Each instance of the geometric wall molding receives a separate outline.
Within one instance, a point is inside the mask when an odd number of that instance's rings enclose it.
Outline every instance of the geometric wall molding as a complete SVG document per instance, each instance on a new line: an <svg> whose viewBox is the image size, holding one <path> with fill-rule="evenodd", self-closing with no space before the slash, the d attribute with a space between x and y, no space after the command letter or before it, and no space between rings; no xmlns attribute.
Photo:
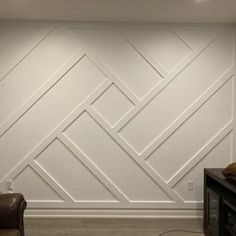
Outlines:
<svg viewBox="0 0 236 236"><path fill-rule="evenodd" d="M3 53L0 56L0 151L1 155L0 176L0 190L4 192L7 179L14 181L14 191L24 193L29 203L29 212L43 208L48 215L51 209L56 209L62 213L74 211L89 215L102 215L109 211L119 215L134 214L165 214L164 210L174 215L181 210L185 213L202 208L203 174L203 167L223 167L235 160L235 71L235 29L228 26L190 25L160 25L156 24L134 25L66 24L56 27L50 25L40 26L27 27L23 24L18 27L0 26L0 48ZM187 191L187 181L194 181L194 191Z"/></svg>
<svg viewBox="0 0 236 236"><path fill-rule="evenodd" d="M112 180L113 184L117 186L126 196L131 201L170 201L169 197L145 174L131 159L125 151L120 148L118 144L113 141L110 137L93 119L89 114L85 112L70 126L65 130L65 134L78 148L89 159L110 179ZM133 188L135 182L141 183L140 184L139 188Z"/></svg>
<svg viewBox="0 0 236 236"><path fill-rule="evenodd" d="M34 49L42 44L44 40L48 37L52 30L48 27L23 27L19 28L19 27L14 26L9 28L5 27L1 27L0 32L1 53L0 58L0 69L1 73L0 75L1 81L11 73L17 66L21 62L34 51ZM9 57L9 54L14 54L14 57Z"/></svg>
<svg viewBox="0 0 236 236"><path fill-rule="evenodd" d="M73 33L83 42L86 42L86 46L95 52L112 70L118 77L123 84L136 95L140 99L144 97L152 88L162 81L162 77L145 59L130 46L122 36L118 33L114 31L108 30L81 30L73 29ZM132 62L137 66L133 67L127 63L128 61ZM115 49L117 51L112 51Z"/></svg>
<svg viewBox="0 0 236 236"><path fill-rule="evenodd" d="M103 116L106 121L112 126L113 126L132 109L134 104L118 89L116 85L112 84L92 105L93 108L98 112L100 116Z"/></svg>
<svg viewBox="0 0 236 236"><path fill-rule="evenodd" d="M232 144L232 132L231 132L225 136L202 160L189 172L182 178L180 182L175 185L174 190L178 194L180 195L184 202L202 202L203 189L202 188L203 176L198 174L201 173L203 168L212 168L220 166L227 166L228 163L232 161L232 155L230 151L231 150L230 148ZM185 184L187 179L190 179L194 181L196 185L196 189L195 193L187 191L186 192L186 188Z"/></svg>
<svg viewBox="0 0 236 236"><path fill-rule="evenodd" d="M80 162L78 157L77 159L60 141L56 140L52 144L38 156L36 160L37 163L58 182L59 182L66 191L70 193L72 198L76 201L113 201L118 201L101 182ZM57 163L57 165L54 164Z"/></svg>
<svg viewBox="0 0 236 236"><path fill-rule="evenodd" d="M27 166L14 180L14 191L17 192L24 192L25 198L26 196L27 201L33 201L31 202L38 201L46 201L59 202L63 202L63 201L60 197L34 170L29 166Z"/></svg>
<svg viewBox="0 0 236 236"><path fill-rule="evenodd" d="M147 158L146 161L167 181L181 168L205 145L207 141L212 139L222 127L229 122L232 118L232 83L233 82L229 81L216 93L204 104L181 126ZM172 152L168 152L170 147L172 147ZM193 129L200 131L198 132L192 132ZM178 148L185 146L186 144L186 148L182 149ZM206 129L209 132L205 132ZM173 152L175 154L173 157Z"/></svg>
<svg viewBox="0 0 236 236"><path fill-rule="evenodd" d="M180 29L176 30L176 32L188 45L192 50L196 50L199 47L203 46L205 43L210 41L211 39L216 37L219 33L219 31L215 29L214 30L208 29L206 30L202 29L184 28L182 29Z"/></svg>
<svg viewBox="0 0 236 236"><path fill-rule="evenodd" d="M191 53L191 49L185 41L177 35L174 31L168 30L156 30L154 31L147 30L143 31L126 31L125 35L131 43L137 45L137 49L138 51L140 46L142 50L151 55L154 60L166 73L170 73L177 65L181 63L181 61Z"/></svg>
<svg viewBox="0 0 236 236"><path fill-rule="evenodd" d="M51 30L46 36L41 34L40 42L34 42L34 47L27 55L22 58L21 57L14 68L9 71L1 82L1 103L2 111L0 119L0 125L2 125L29 100L33 96L37 93L40 88L50 79L56 71L71 58L77 48L72 44L70 40L64 36L64 32L61 30ZM44 61L48 61L49 62L42 67ZM8 50L8 58L10 54L11 56L11 51ZM23 30L22 34L26 37ZM56 59L54 55L58 55ZM35 32L37 28L32 31ZM21 35L19 32L18 30L18 34ZM10 40L9 44L12 42Z"/></svg>
<svg viewBox="0 0 236 236"><path fill-rule="evenodd" d="M232 66L232 56L233 46L232 35L227 34L223 35L221 34L218 38L201 53L186 69L175 78L173 82L168 85L165 89L148 104L131 120L133 121L129 123L120 131L123 138L139 153L143 152L147 146L151 144L156 137L161 135L163 131L193 103L203 93ZM213 50L217 59L207 62L207 58L212 52ZM228 53L226 54L223 62L222 57L223 51ZM155 118L157 109L159 113L158 117ZM201 80L203 82L196 87L196 83L200 83ZM132 136L135 132L135 138ZM199 69L204 67L204 70ZM225 43L226 40L227 46Z"/></svg>

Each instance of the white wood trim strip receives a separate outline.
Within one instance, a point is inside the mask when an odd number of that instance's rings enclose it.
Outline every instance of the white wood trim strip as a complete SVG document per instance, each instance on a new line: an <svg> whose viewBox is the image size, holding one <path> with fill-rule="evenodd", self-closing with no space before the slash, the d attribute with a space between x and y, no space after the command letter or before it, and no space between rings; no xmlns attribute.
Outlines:
<svg viewBox="0 0 236 236"><path fill-rule="evenodd" d="M81 104L65 117L65 119L58 125L46 136L21 160L1 181L0 179L0 186L4 187L3 186L4 182L8 179L13 179L16 174L18 173L31 161L51 143L66 127L70 125L70 123L74 121L79 115L81 113L84 111L86 106L88 105L98 96L112 84L109 80L105 80L102 84L85 99Z"/></svg>
<svg viewBox="0 0 236 236"><path fill-rule="evenodd" d="M6 78L19 64L29 55L41 44L45 41L45 39L56 29L52 28L54 29L50 29L49 32L45 33L47 34L43 36L29 51L14 65L1 79L0 77L0 84L5 78L6 80Z"/></svg>
<svg viewBox="0 0 236 236"><path fill-rule="evenodd" d="M161 144L167 140L170 135L171 135L183 124L199 109L223 86L232 78L233 73L233 69L231 67L224 75L215 82L204 92L184 111L156 138L140 153L140 156L145 159L149 159L148 158Z"/></svg>
<svg viewBox="0 0 236 236"><path fill-rule="evenodd" d="M217 37L212 40L202 48L194 52L189 56L188 61L186 61L184 65L182 65L181 69L176 70L163 81L146 95L143 100L136 104L135 108L130 111L114 128L117 132L120 132L129 122L151 102L162 90L166 88L166 86L173 81L176 77L178 75L189 65L211 44L217 39L219 35L217 35Z"/></svg>
<svg viewBox="0 0 236 236"><path fill-rule="evenodd" d="M43 179L48 185L51 188L65 201L70 202L74 202L75 200L58 182L38 163L37 160L32 160L29 164Z"/></svg>
<svg viewBox="0 0 236 236"><path fill-rule="evenodd" d="M28 208L31 209L45 209L45 208L61 210L59 209L79 209L83 210L90 209L105 210L120 209L124 210L125 209L163 209L163 207L171 209L175 209L178 207L176 203L172 202L173 203L167 202L138 202L128 203L130 202L125 203L108 201L92 201L80 202L76 202L44 201L34 201L30 200L32 201L27 201L28 203ZM191 205L196 206L194 203Z"/></svg>
<svg viewBox="0 0 236 236"><path fill-rule="evenodd" d="M124 150L137 165L140 168L144 171L155 184L159 187L174 201L179 202L179 197L178 199L174 193L168 188L161 176L159 176L155 171L154 173L153 169L148 166L143 159L138 156L122 138L113 129L104 121L102 117L100 117L98 113L94 111L90 106L86 110L89 114L105 131L120 147Z"/></svg>
<svg viewBox="0 0 236 236"><path fill-rule="evenodd" d="M233 121L231 120L230 122L226 124L223 128L202 147L189 161L185 163L185 165L170 178L167 182L168 185L172 188L188 173L207 155L224 137L232 131L233 127Z"/></svg>
<svg viewBox="0 0 236 236"><path fill-rule="evenodd" d="M21 117L36 103L58 82L85 56L85 52L78 50L72 57L68 62L67 62L52 75L43 85L32 94L30 98L29 98L2 124L0 126L0 139Z"/></svg>
<svg viewBox="0 0 236 236"><path fill-rule="evenodd" d="M85 154L81 151L79 149L73 142L69 137L67 137L65 133L60 133L57 138L73 153L78 160L82 162L87 169L94 175L94 177L98 179L100 183L104 185L112 194L116 198L121 202L129 202L129 200L125 194L105 175Z"/></svg>
<svg viewBox="0 0 236 236"><path fill-rule="evenodd" d="M78 43L79 39L76 38L73 34L73 33L68 30L67 31L68 37L69 37L75 42L73 43L77 44L80 49L83 44L83 49L91 60L107 75L109 79L115 83L125 95L133 104L137 104L139 102L139 98L129 89L123 83L115 73L108 67L104 61L100 58L90 49L84 45L82 41L81 40L81 44L78 45Z"/></svg>
<svg viewBox="0 0 236 236"><path fill-rule="evenodd" d="M42 209L44 210L36 209L27 209L25 213L25 218L29 219L34 218L56 218L54 219L63 218L108 218L132 218L137 219L135 218L144 219L202 219L203 214L202 209L149 209L151 210L146 209L142 210L138 209L130 210L132 209L122 210L124 209L112 210L107 210L101 209L95 210L65 209L56 210L54 209Z"/></svg>

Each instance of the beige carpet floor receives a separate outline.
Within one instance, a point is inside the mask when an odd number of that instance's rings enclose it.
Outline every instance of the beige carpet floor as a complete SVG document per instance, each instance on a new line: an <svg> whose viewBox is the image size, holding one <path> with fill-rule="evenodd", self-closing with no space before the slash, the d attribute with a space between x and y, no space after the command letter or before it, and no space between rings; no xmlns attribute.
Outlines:
<svg viewBox="0 0 236 236"><path fill-rule="evenodd" d="M52 219L25 219L25 226L26 236L159 236L163 232L171 230L180 230L180 229L196 231L202 231L202 220L173 220L151 219L83 219ZM203 233L198 234L194 233L173 232L164 235L167 236L203 236Z"/></svg>

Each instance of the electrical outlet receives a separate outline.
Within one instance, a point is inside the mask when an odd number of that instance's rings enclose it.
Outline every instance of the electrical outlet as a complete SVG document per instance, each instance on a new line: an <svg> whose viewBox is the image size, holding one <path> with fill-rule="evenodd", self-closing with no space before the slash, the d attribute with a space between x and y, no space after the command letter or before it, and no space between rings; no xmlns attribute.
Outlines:
<svg viewBox="0 0 236 236"><path fill-rule="evenodd" d="M193 191L194 187L194 182L192 181L188 181L187 184L187 190L189 191Z"/></svg>
<svg viewBox="0 0 236 236"><path fill-rule="evenodd" d="M13 191L13 180L7 180L5 184L6 190Z"/></svg>

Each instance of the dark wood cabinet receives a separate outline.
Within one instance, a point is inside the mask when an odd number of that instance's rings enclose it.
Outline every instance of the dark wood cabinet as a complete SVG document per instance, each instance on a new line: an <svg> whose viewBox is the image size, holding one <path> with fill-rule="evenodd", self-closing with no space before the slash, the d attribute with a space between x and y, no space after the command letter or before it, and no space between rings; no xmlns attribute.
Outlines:
<svg viewBox="0 0 236 236"><path fill-rule="evenodd" d="M223 176L222 171L224 169L205 169L204 172L204 231L206 236L236 236L236 182L227 179Z"/></svg>

